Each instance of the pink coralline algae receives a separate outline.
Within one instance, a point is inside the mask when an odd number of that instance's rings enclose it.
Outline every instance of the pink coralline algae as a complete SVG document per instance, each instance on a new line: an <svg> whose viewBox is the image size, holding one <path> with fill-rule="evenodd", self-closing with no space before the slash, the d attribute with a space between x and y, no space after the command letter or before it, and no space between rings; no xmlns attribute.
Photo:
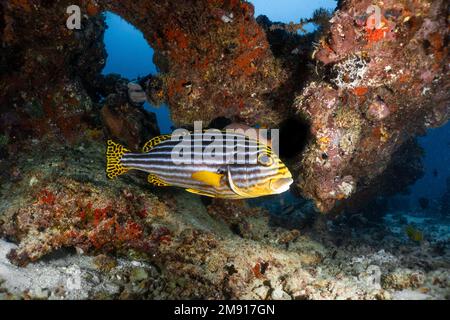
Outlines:
<svg viewBox="0 0 450 320"><path fill-rule="evenodd" d="M385 102L380 99L377 99L371 103L370 104L367 111L367 116L371 119L378 120L382 120L389 116L390 112L389 108Z"/></svg>

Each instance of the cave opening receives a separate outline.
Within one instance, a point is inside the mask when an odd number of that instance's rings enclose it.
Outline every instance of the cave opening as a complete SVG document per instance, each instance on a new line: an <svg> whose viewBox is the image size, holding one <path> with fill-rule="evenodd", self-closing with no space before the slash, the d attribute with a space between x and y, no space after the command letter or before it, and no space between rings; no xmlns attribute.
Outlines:
<svg viewBox="0 0 450 320"><path fill-rule="evenodd" d="M105 48L107 52L107 57L105 66L102 72L103 75L116 74L132 82L138 83L142 79L150 75L155 76L159 71L153 60L154 51L149 44L140 30L118 15L109 11L104 12L107 28L105 32L104 39ZM147 101L144 104L145 110L155 113L157 121L161 134L171 133L173 128L170 111L167 105L154 106Z"/></svg>

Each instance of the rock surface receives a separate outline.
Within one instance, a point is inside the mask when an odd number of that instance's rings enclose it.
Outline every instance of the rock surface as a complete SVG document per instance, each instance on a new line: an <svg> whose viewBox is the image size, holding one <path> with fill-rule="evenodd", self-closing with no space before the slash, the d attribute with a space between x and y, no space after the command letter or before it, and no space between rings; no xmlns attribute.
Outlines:
<svg viewBox="0 0 450 320"><path fill-rule="evenodd" d="M374 36L375 31L364 25L357 27L357 19L365 19L365 9L370 5L371 1L342 1L338 11L334 14L328 34L322 39L314 54L316 60L333 70L325 82L311 81L297 98L295 104L298 112L309 119L314 140L299 159L302 163L299 185L305 195L315 200L319 209L326 212L335 207L336 203L373 187L372 182L386 170L395 152L412 136L421 132L428 127L440 125L448 120L450 111L448 83L448 46L443 45L448 34L448 24L445 1L422 2L414 1L407 5L392 1L383 1L382 12L389 30L380 32L380 36ZM335 182L336 177L351 177L355 184L348 193L342 192L342 182Z"/></svg>
<svg viewBox="0 0 450 320"><path fill-rule="evenodd" d="M25 152L16 165L21 177L14 181L3 179L0 197L0 235L10 242L0 241L0 293L2 298L67 299L166 299L196 298L269 299L398 299L413 294L415 298L441 299L450 297L449 284L450 257L448 231L433 232L431 221L423 219L419 226L427 236L420 244L410 241L403 231L387 230L384 225L362 224L356 233L349 224L330 220L323 229L315 227L309 216L300 212L308 210L308 205L300 205L289 210L290 220L288 229L276 221L283 221L260 207L250 207L244 202L216 200L205 206L197 196L172 188L154 189L147 185L145 175L135 174L110 182L104 176L104 144L87 140L72 148L52 144L52 153L33 152L44 148L42 140ZM397 226L399 222L387 220L386 225ZM13 186L16 192L8 192Z"/></svg>
<svg viewBox="0 0 450 320"><path fill-rule="evenodd" d="M112 139L125 145L131 150L140 151L145 143L152 138L160 134L155 114L148 112L141 106L136 106L129 102L122 96L118 94L110 94L106 99L100 112L105 134L108 139Z"/></svg>

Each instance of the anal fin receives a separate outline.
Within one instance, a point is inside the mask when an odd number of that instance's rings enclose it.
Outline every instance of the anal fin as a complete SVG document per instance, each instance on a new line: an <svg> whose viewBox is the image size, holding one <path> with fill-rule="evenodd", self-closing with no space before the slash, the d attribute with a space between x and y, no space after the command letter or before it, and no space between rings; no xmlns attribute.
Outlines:
<svg viewBox="0 0 450 320"><path fill-rule="evenodd" d="M188 192L204 196L212 197L216 197L215 195L205 192L193 189L184 189Z"/></svg>
<svg viewBox="0 0 450 320"><path fill-rule="evenodd" d="M171 185L163 181L157 176L153 174L149 174L148 177L148 182L153 185L156 186L160 187L167 186Z"/></svg>

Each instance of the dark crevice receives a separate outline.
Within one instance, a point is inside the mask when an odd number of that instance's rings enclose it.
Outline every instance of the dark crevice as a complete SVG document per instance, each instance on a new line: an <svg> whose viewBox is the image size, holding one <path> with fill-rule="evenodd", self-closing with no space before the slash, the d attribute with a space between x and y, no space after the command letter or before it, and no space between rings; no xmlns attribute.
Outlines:
<svg viewBox="0 0 450 320"><path fill-rule="evenodd" d="M4 7L5 3L0 3L0 34L2 34L3 35L6 24L5 24Z"/></svg>
<svg viewBox="0 0 450 320"><path fill-rule="evenodd" d="M219 117L212 120L209 125L209 128L212 128L221 130L232 123L233 122L229 119L225 117Z"/></svg>
<svg viewBox="0 0 450 320"><path fill-rule="evenodd" d="M305 120L300 118L289 118L281 123L279 127L280 129L280 156L283 158L291 158L296 156L302 153L310 140L310 127L309 123Z"/></svg>

